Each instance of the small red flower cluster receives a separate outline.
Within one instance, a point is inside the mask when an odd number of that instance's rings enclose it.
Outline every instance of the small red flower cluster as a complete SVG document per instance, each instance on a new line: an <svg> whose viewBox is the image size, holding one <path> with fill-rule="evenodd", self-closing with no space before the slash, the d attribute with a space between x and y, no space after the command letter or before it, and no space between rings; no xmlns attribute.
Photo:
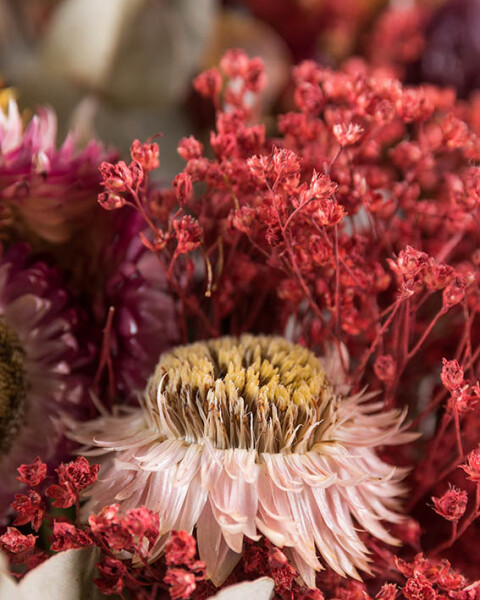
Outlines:
<svg viewBox="0 0 480 600"><path fill-rule="evenodd" d="M164 578L164 582L169 586L169 590L172 600L186 600L191 597L196 589L199 582L204 582L206 574L204 561L196 560L196 544L194 538L185 531L172 531L170 540L166 547L165 554L165 558L167 566L167 572Z"/></svg>

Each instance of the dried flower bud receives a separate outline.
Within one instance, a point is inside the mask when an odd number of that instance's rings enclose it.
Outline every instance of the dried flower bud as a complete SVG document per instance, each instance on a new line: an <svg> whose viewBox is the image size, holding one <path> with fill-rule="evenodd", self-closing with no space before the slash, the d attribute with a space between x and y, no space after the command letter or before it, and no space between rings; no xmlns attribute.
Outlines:
<svg viewBox="0 0 480 600"><path fill-rule="evenodd" d="M159 167L160 162L159 159L159 147L157 143L146 143L142 144L137 138L132 144L130 149L132 160L138 162L145 171L151 171Z"/></svg>
<svg viewBox="0 0 480 600"><path fill-rule="evenodd" d="M333 134L338 142L342 147L350 146L358 142L363 134L364 130L360 125L351 123L347 125L343 123L340 123L333 126Z"/></svg>
<svg viewBox="0 0 480 600"><path fill-rule="evenodd" d="M184 530L178 531L173 530L170 539L165 548L165 553L167 565L178 565L183 564L188 565L194 560L196 552L196 546L195 539Z"/></svg>
<svg viewBox="0 0 480 600"><path fill-rule="evenodd" d="M193 186L191 177L188 173L182 172L175 177L172 182L172 186L175 192L178 201L181 206L185 206L192 197L193 191Z"/></svg>
<svg viewBox="0 0 480 600"><path fill-rule="evenodd" d="M451 113L443 120L441 125L445 143L447 147L452 149L461 148L469 141L471 135L468 127L466 123L462 121Z"/></svg>
<svg viewBox="0 0 480 600"><path fill-rule="evenodd" d="M111 192L109 193L100 193L98 196L98 201L101 206L106 210L114 210L118 209L122 207L126 204L126 200L121 195L117 194Z"/></svg>
<svg viewBox="0 0 480 600"><path fill-rule="evenodd" d="M447 520L454 522L457 522L463 515L466 509L468 498L467 492L454 487L452 487L440 497L432 497L435 512Z"/></svg>
<svg viewBox="0 0 480 600"><path fill-rule="evenodd" d="M462 275L456 274L452 279L452 280L443 291L443 308L448 309L454 306L462 301L465 296L467 284L466 278Z"/></svg>
<svg viewBox="0 0 480 600"><path fill-rule="evenodd" d="M441 375L441 379L443 384L446 389L452 392L460 388L464 383L464 374L463 370L459 364L457 360L451 360L449 361L445 358L442 359L443 365Z"/></svg>
<svg viewBox="0 0 480 600"><path fill-rule="evenodd" d="M106 162L102 162L99 167L99 170L103 178L103 184L108 191L116 193L126 191L133 185L133 178L131 170L124 161L121 161L116 164Z"/></svg>
<svg viewBox="0 0 480 600"><path fill-rule="evenodd" d="M397 586L394 584L386 583L382 585L379 591L375 596L375 600L395 600L396 596L397 596L398 592Z"/></svg>
<svg viewBox="0 0 480 600"><path fill-rule="evenodd" d="M19 472L19 476L16 478L21 482L34 487L40 484L45 478L47 471L47 467L45 463L37 456L31 464L23 464L16 470Z"/></svg>
<svg viewBox="0 0 480 600"><path fill-rule="evenodd" d="M406 584L403 589L403 593L407 600L435 600L437 596L437 593L430 582L421 574L415 574L415 576L408 579Z"/></svg>
<svg viewBox="0 0 480 600"><path fill-rule="evenodd" d="M180 254L184 254L190 252L198 247L201 243L203 231L198 221L188 214L179 220L175 220L173 223L177 238L177 250Z"/></svg>
<svg viewBox="0 0 480 600"><path fill-rule="evenodd" d="M321 89L318 85L304 81L297 86L295 92L295 102L301 111L307 114L318 115L324 106L325 104L325 97Z"/></svg>
<svg viewBox="0 0 480 600"><path fill-rule="evenodd" d="M396 364L394 358L390 355L383 355L376 358L374 365L374 370L375 374L379 380L384 382L387 384L393 382L396 372Z"/></svg>
<svg viewBox="0 0 480 600"><path fill-rule="evenodd" d="M23 494L16 494L14 500L11 505L13 509L18 513L13 525L24 525L28 523L32 523L32 527L37 532L43 522L44 509L44 505L40 495L33 490L30 490L27 495Z"/></svg>
<svg viewBox="0 0 480 600"><path fill-rule="evenodd" d="M193 86L196 91L203 96L210 99L215 100L218 98L222 87L222 77L217 68L214 67L203 72L196 77L193 82Z"/></svg>
<svg viewBox="0 0 480 600"><path fill-rule="evenodd" d="M478 483L480 483L480 445L478 448L470 452L467 464L461 466L462 469L469 475L469 479Z"/></svg>
<svg viewBox="0 0 480 600"><path fill-rule="evenodd" d="M0 548L5 551L14 554L21 553L27 551L32 550L38 537L30 534L26 536L22 534L15 527L7 527L7 532L0 537Z"/></svg>
<svg viewBox="0 0 480 600"><path fill-rule="evenodd" d="M179 143L177 149L178 154L185 160L188 161L194 159L198 159L202 157L203 151L203 145L193 136L192 136L182 138Z"/></svg>
<svg viewBox="0 0 480 600"><path fill-rule="evenodd" d="M196 588L196 580L195 575L186 569L176 568L169 568L163 581L169 586L169 592L172 600L186 600L191 597L192 594Z"/></svg>

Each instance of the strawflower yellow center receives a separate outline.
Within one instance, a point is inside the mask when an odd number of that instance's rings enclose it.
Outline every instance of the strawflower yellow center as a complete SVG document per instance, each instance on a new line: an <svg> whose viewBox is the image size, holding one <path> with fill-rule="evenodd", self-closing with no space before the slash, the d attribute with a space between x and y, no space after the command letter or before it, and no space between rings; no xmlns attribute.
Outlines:
<svg viewBox="0 0 480 600"><path fill-rule="evenodd" d="M320 362L313 353L280 337L243 335L239 338L226 337L179 347L162 355L147 389L147 401L160 418L162 428L170 437L192 443L204 443L208 439L215 448L225 449L234 448L256 449L259 453L306 452L317 443L328 441L328 430L333 424L336 397Z"/></svg>
<svg viewBox="0 0 480 600"><path fill-rule="evenodd" d="M12 328L7 326L0 316L0 454L6 453L9 449L17 431L21 427L24 415L27 392L27 385L25 369L25 355L22 349L17 336Z"/></svg>

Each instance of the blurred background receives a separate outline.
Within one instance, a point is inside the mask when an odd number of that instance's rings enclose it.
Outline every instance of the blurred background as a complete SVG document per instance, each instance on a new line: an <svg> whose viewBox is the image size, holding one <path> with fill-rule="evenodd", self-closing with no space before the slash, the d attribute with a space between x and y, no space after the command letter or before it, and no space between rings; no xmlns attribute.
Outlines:
<svg viewBox="0 0 480 600"><path fill-rule="evenodd" d="M14 93L23 109L48 103L57 111L61 136L73 127L80 141L95 135L125 152L134 138L144 139L162 132L160 177L168 179L184 165L175 150L179 137L193 133L199 137L206 136L213 119L212 109L192 90L191 79L200 71L216 64L227 48L240 47L264 60L269 81L263 109L268 127L269 116L288 109L291 102L290 67L302 60L313 59L325 65L336 67L356 56L362 57L376 68L386 69L404 81L432 83L454 87L461 98L474 94L480 86L480 0L98 0L0 0L0 76L4 91L0 97L3 105L8 94Z"/></svg>

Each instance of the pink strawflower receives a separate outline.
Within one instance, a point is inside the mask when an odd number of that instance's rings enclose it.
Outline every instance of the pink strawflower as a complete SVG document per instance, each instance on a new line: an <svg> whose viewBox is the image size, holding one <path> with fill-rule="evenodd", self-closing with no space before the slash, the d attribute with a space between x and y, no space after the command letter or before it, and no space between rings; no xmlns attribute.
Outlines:
<svg viewBox="0 0 480 600"><path fill-rule="evenodd" d="M38 453L47 459L52 457L62 433L59 420L61 411L67 411L79 401L82 395L82 386L80 378L72 372L78 361L79 353L74 333L76 315L67 305L67 295L61 287L58 272L42 263L29 261L27 246L16 245L0 258L0 365L1 371L0 394L0 479L2 483L0 495L0 508L5 508L20 485L15 476L17 467L21 464L19 481L33 485L40 483L45 475L43 463L37 461L28 466Z"/></svg>
<svg viewBox="0 0 480 600"><path fill-rule="evenodd" d="M9 227L21 235L55 244L67 242L78 232L92 226L98 219L97 195L99 191L100 176L98 172L98 165L106 156L102 145L92 140L84 150L76 151L74 135L68 135L61 147L56 148L57 123L55 114L51 109L40 108L25 128L15 100L10 100L7 115L0 108L0 196L4 212L1 216Z"/></svg>
<svg viewBox="0 0 480 600"><path fill-rule="evenodd" d="M104 453L100 479L89 489L85 515L115 501L123 511L143 505L160 515L160 536L149 558L153 561L161 552L172 530L196 530L200 557L207 564L207 575L217 585L223 582L241 557L244 537L256 540L262 534L277 546L287 548L298 571L309 587L315 585L315 571L323 568L316 552L336 572L358 578L357 568L369 572L368 550L359 537L359 528L388 543L397 543L380 521L400 522L402 518L398 513L405 470L384 463L375 452L379 445L404 443L413 437L401 430L405 414L383 409L381 404L368 402L366 395L342 395L328 379L323 366L311 352L282 338L245 335L240 338L222 338L180 347L162 356L148 385L141 407L75 425L74 438L94 448L92 454ZM329 367L335 377L341 367L337 364Z"/></svg>

